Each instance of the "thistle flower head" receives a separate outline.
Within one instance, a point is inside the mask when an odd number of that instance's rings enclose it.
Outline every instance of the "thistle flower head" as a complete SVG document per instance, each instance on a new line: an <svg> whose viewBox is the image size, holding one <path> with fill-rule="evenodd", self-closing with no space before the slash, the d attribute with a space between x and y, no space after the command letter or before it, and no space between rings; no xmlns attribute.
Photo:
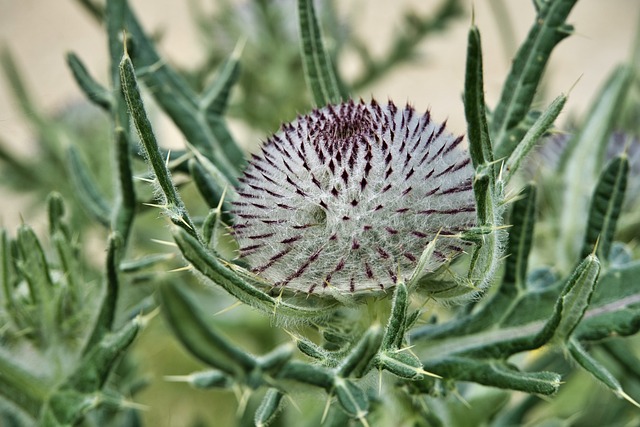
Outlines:
<svg viewBox="0 0 640 427"><path fill-rule="evenodd" d="M457 137L445 131L445 124L432 122L429 111L421 116L412 107L398 108L391 102L385 105L350 102L322 108L285 125L265 143L259 155L254 155L244 174L233 211L236 217L234 232L240 246L240 254L255 272L278 286L309 293L326 291L346 293L385 289L411 276L425 247L439 235L428 270L433 271L463 251L464 243L452 236L475 225L475 203L472 190L473 169L468 154L461 146L462 136Z"/></svg>

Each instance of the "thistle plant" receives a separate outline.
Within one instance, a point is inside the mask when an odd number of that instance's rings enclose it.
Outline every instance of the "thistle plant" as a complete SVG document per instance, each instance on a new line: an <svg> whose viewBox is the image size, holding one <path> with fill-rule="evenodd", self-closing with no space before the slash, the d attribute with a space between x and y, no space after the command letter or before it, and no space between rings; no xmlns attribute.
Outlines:
<svg viewBox="0 0 640 427"><path fill-rule="evenodd" d="M415 17L412 29L387 59L363 61L370 67L352 82L340 75L340 51L329 49L312 0L297 0L300 59L311 105L295 119L284 118L280 129L266 138L257 154L246 156L227 127L226 116L244 55L234 48L205 85L200 70L178 71L163 58L125 0L79 1L106 28L111 63L108 86L97 81L76 55L67 58L78 85L110 121L114 168L107 177L90 169L76 149L56 147L56 156L65 156L71 183L48 198L49 244L24 224L13 239L6 229L0 235L0 279L2 286L0 388L2 422L11 425L155 425L176 414L186 382L212 402L204 410L211 425L450 426L540 424L550 419L562 425L630 425L637 421L640 372L637 364L640 305L637 252L632 243L639 230L634 197L626 197L638 178L629 160L637 151L637 134L612 150L607 148L613 129L635 132L638 100L633 96L639 53L614 71L548 172L533 175L537 182L522 182L543 149L568 96L561 94L540 112L532 106L553 48L573 31L566 19L577 0L534 1L537 17L515 57L497 105L485 103L480 30L472 23L468 36L463 92L467 134L455 135L432 112L356 98L355 90L407 59L419 39L443 27ZM199 371L183 370L174 352L158 378L147 384L144 372L156 357L143 326L168 328L157 341L176 340L199 365ZM93 229L87 224L72 230L66 206L83 207L105 235L106 258L101 268L88 260L78 233ZM185 148L170 152L159 145L148 113L150 98L185 135ZM5 170L33 178L29 187L41 192L45 179L25 161L4 150ZM144 389L166 380L175 387L171 408L144 399ZM445 0L440 13L450 18L459 12L459 2ZM52 121L43 117L35 123L43 135L51 135ZM20 80L8 52L3 59L10 79ZM607 411L587 404L591 392L607 402ZM232 410L215 401L228 394L238 398ZM179 420L180 425L195 421L204 409L192 406L192 419ZM265 27L286 24L263 13ZM162 249L148 241L151 234L165 239ZM571 413L552 407L558 403L580 408ZM154 227L158 210L168 227ZM252 107L249 96L235 114ZM245 119L263 114L256 106ZM351 40L365 59L361 41Z"/></svg>

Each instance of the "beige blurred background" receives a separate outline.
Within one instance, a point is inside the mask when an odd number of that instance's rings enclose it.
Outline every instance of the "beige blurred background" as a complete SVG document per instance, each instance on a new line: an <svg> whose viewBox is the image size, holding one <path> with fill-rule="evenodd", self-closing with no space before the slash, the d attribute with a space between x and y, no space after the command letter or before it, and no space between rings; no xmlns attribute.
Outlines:
<svg viewBox="0 0 640 427"><path fill-rule="evenodd" d="M0 0L0 45L9 45L25 74L25 78L35 97L44 109L52 112L82 97L67 68L64 57L66 52L73 51L79 55L98 79L105 82L107 73L106 40L102 31L74 0ZM576 27L576 34L564 41L554 53L547 72L549 98L569 89L578 81L572 92L564 115L582 113L605 78L615 65L629 58L640 13L640 0L580 0L568 20ZM398 103L410 102L419 109L431 108L435 118L442 120L447 118L454 132L465 132L463 109L460 97L463 81L466 35L470 19L470 12L466 19L460 20L448 32L427 39L419 48L422 60L414 64L403 66L371 88L362 96L372 95L380 100L391 99ZM162 30L164 35L160 50L172 61L185 66L200 59L200 45L191 26L187 1L167 0L130 0L146 28L150 30ZM403 12L410 9L426 14L441 2L435 0L337 0L342 14L370 45L375 53L385 53L393 32L401 25ZM482 33L485 56L485 83L489 106L495 104L513 52L506 52L490 6L491 0L475 0L468 3L469 11L473 3L477 23ZM0 139L26 154L32 146L33 136L7 94L6 82L0 79ZM514 47L523 39L534 17L532 0L505 0L515 31ZM18 219L19 208L4 203L0 211L6 226ZM179 145L182 138L168 125L162 125L163 140L175 140ZM240 133L240 139L254 139L255 135ZM215 0L199 0L204 4L215 7ZM251 145L254 141L243 141L243 145Z"/></svg>

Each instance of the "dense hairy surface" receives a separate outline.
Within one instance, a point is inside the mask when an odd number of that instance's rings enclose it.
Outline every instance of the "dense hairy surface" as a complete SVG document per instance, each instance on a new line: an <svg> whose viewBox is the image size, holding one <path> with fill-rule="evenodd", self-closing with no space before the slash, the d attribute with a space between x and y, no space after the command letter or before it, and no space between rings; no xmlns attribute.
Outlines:
<svg viewBox="0 0 640 427"><path fill-rule="evenodd" d="M464 243L452 236L474 225L476 215L472 186L473 170L468 153L460 146L463 139L446 132L444 123L432 122L429 111L422 115L409 106L398 108L392 102L382 106L374 101L368 104L350 102L316 110L286 125L266 142L260 154L253 157L243 176L233 212L236 217L234 232L240 246L240 254L258 274L279 286L309 293L323 291L345 293L385 289L394 285L400 279L410 276L427 244L439 233L435 251L428 267L432 271L464 250Z"/></svg>

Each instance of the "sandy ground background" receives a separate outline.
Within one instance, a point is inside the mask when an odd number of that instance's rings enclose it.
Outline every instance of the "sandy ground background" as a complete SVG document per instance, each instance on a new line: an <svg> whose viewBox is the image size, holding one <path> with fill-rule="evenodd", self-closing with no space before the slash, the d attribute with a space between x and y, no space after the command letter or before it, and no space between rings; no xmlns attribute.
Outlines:
<svg viewBox="0 0 640 427"><path fill-rule="evenodd" d="M100 27L72 0L0 0L0 44L11 48L35 97L46 111L54 111L82 97L71 76L64 59L65 52L73 51L83 59L95 76L105 82L107 73L106 40ZM569 89L577 82L566 108L567 113L582 113L612 68L629 57L640 13L640 0L581 0L569 16L576 29L576 35L564 41L554 53L548 69L548 87L550 96ZM466 35L470 18L459 21L445 34L427 39L419 48L424 60L415 64L403 66L371 88L363 96L372 95L381 100L388 98L400 103L409 101L419 109L431 108L435 118L448 120L452 129L460 134L465 130L463 109L460 98L464 68ZM200 46L191 25L187 1L165 0L130 0L147 29L162 29L164 33L161 51L174 62L185 65L200 58ZM392 34L400 25L402 13L408 9L424 12L431 10L440 2L433 0L344 0L337 2L341 11L353 24L354 29L369 40L375 54L384 52ZM485 80L488 104L493 106L499 96L499 90L508 70L511 55L500 40L495 18L491 11L489 0L477 0L473 3L477 23L482 32L485 55ZM0 81L0 140L27 154L32 146L33 134L21 118L7 92L6 81ZM514 46L523 39L534 17L532 2L528 0L506 0L515 32ZM0 214L6 226L19 221L20 203L1 203ZM176 132L171 127L164 125L161 132ZM199 0L205 4L215 6L215 0Z"/></svg>

